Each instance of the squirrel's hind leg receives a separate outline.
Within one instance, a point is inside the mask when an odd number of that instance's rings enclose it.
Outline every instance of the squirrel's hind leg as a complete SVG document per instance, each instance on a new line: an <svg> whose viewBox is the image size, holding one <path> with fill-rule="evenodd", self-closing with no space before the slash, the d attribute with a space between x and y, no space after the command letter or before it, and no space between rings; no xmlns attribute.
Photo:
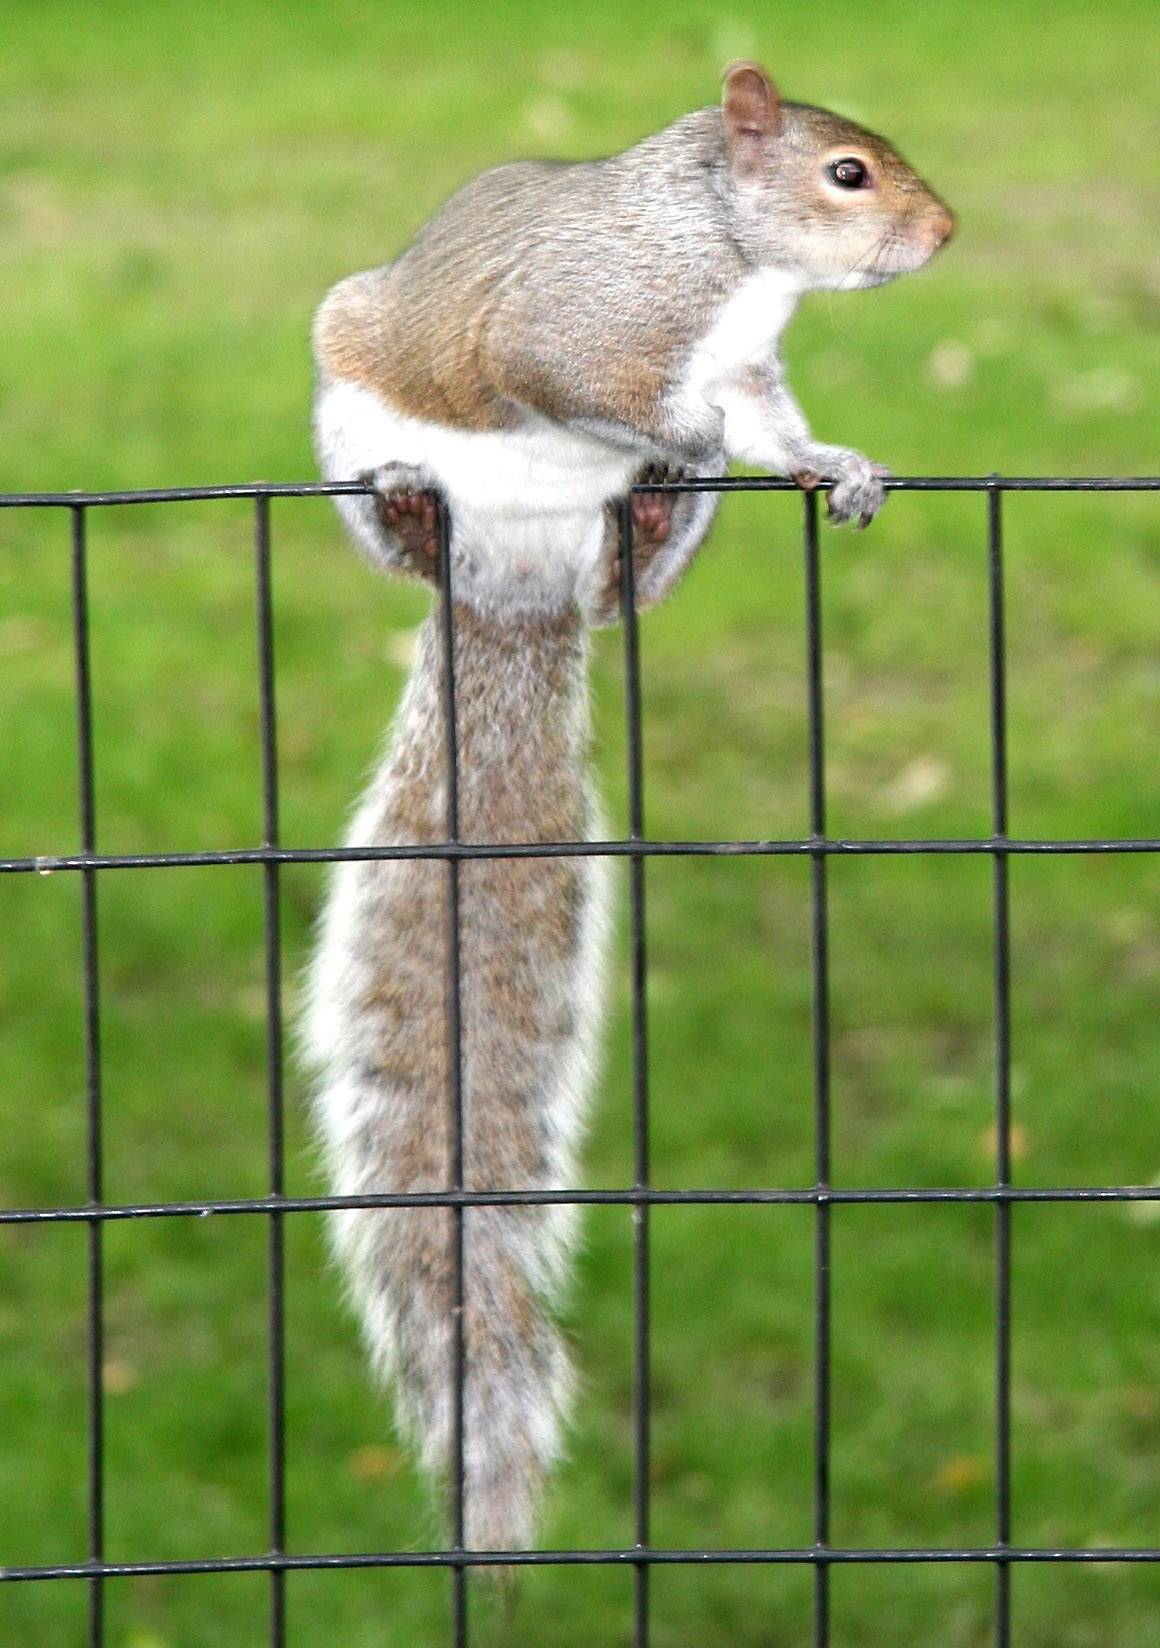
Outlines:
<svg viewBox="0 0 1160 1648"><path fill-rule="evenodd" d="M717 508L717 493L660 491L632 493L634 587L638 611L657 603L676 585L704 540ZM618 504L608 504L605 546L595 587L585 605L587 621L595 626L613 623L619 615L621 579ZM647 463L634 477L634 486L660 485L720 473L724 459L695 467Z"/></svg>
<svg viewBox="0 0 1160 1648"><path fill-rule="evenodd" d="M401 450L410 454L405 424L379 396L360 384L336 379L321 382L315 402L315 436L322 476L329 482L358 481L374 490L364 493L340 493L333 500L353 540L375 565L392 573L409 573L434 582L437 568L437 494L433 489L434 475L416 462L381 462L381 454Z"/></svg>

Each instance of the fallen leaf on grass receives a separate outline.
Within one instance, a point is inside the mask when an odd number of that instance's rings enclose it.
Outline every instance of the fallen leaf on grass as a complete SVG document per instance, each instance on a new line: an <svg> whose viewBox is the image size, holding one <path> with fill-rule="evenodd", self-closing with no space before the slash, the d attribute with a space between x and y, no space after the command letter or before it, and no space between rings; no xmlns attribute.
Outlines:
<svg viewBox="0 0 1160 1648"><path fill-rule="evenodd" d="M1052 386L1052 396L1056 406L1063 413L1134 411L1142 402L1141 384L1133 374L1113 366L1106 366L1063 377Z"/></svg>
<svg viewBox="0 0 1160 1648"><path fill-rule="evenodd" d="M565 99L556 95L546 94L533 99L526 104L523 111L524 124L535 137L547 141L561 140L568 132L573 124L573 116Z"/></svg>
<svg viewBox="0 0 1160 1648"><path fill-rule="evenodd" d="M928 359L927 370L929 381L936 387L946 389L957 389L963 387L973 374L974 358L972 351L964 344L955 340L948 340L934 347Z"/></svg>
<svg viewBox="0 0 1160 1648"><path fill-rule="evenodd" d="M0 656L11 657L23 654L36 652L44 648L50 637L49 628L43 621L32 615L14 614L0 622Z"/></svg>
<svg viewBox="0 0 1160 1648"><path fill-rule="evenodd" d="M1009 1129L1008 1142L1010 1158L1014 1163L1023 1160L1029 1153L1031 1136L1027 1128L1018 1123L1013 1123ZM989 1161L993 1162L997 1157L998 1133L996 1125L992 1124L980 1137L980 1148Z"/></svg>
<svg viewBox="0 0 1160 1648"><path fill-rule="evenodd" d="M887 810L894 814L907 814L943 797L950 786L951 770L947 762L934 756L922 756L909 763L887 787L884 797Z"/></svg>
<svg viewBox="0 0 1160 1648"><path fill-rule="evenodd" d="M1130 1201L1123 1204L1127 1218L1134 1224L1145 1227L1160 1224L1160 1199ZM1150 1187L1155 1189L1160 1188L1160 1175L1150 1180Z"/></svg>
<svg viewBox="0 0 1160 1648"><path fill-rule="evenodd" d="M139 1383L140 1373L136 1365L123 1359L111 1358L105 1360L102 1366L102 1388L107 1395L122 1395L133 1389Z"/></svg>
<svg viewBox="0 0 1160 1648"><path fill-rule="evenodd" d="M1160 1417L1160 1398L1155 1390L1148 1386L1138 1385L1129 1387L1121 1392L1121 1401L1125 1411L1135 1419L1146 1422L1150 1422Z"/></svg>
<svg viewBox="0 0 1160 1648"><path fill-rule="evenodd" d="M968 1493L986 1481L989 1473L988 1463L982 1457L967 1455L956 1455L944 1461L934 1474L931 1485L935 1492L947 1497L956 1497Z"/></svg>
<svg viewBox="0 0 1160 1648"><path fill-rule="evenodd" d="M348 1458L348 1470L358 1481L368 1483L383 1481L394 1475L400 1468L401 1458L397 1450L383 1444L369 1444L355 1450Z"/></svg>

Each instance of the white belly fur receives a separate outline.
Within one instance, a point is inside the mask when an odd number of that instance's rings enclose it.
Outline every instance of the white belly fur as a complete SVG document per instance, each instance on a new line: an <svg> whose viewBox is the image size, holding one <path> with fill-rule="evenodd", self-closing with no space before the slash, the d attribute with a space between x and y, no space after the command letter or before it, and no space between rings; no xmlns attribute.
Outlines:
<svg viewBox="0 0 1160 1648"><path fill-rule="evenodd" d="M605 503L628 490L641 456L528 413L526 424L517 430L476 432L451 429L398 413L368 388L339 379L322 388L315 408L315 432L321 467L327 480L347 482L386 465L401 465L419 471L418 483L438 487L449 503L454 528L455 568L460 596L481 604L493 604L500 591L505 605L552 608L579 595L595 571L605 535Z"/></svg>

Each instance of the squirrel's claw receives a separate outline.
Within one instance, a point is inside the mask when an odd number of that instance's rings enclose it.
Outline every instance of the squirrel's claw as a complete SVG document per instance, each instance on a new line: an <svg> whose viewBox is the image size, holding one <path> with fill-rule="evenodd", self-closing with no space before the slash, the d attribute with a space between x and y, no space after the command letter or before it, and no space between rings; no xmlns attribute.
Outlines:
<svg viewBox="0 0 1160 1648"><path fill-rule="evenodd" d="M813 491L823 487L826 492L828 517L836 526L853 520L858 529L864 528L880 510L885 500L884 481L891 472L883 466L872 462L856 451L846 448L817 445L802 455L805 461L789 471L789 479L803 491Z"/></svg>
<svg viewBox="0 0 1160 1648"><path fill-rule="evenodd" d="M858 530L864 529L883 507L886 494L883 482L890 472L882 466L873 463L855 451L843 451L836 455L830 467L834 480L827 494L827 508L830 519L836 525L854 520Z"/></svg>

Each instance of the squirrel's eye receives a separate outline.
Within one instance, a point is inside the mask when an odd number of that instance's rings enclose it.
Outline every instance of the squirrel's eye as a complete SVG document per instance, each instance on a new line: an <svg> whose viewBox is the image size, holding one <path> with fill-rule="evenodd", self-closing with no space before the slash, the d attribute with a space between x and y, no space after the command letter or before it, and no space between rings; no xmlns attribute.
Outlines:
<svg viewBox="0 0 1160 1648"><path fill-rule="evenodd" d="M860 189L869 185L869 172L862 162L852 157L847 157L832 162L827 168L828 175L832 182L841 187L849 189Z"/></svg>

